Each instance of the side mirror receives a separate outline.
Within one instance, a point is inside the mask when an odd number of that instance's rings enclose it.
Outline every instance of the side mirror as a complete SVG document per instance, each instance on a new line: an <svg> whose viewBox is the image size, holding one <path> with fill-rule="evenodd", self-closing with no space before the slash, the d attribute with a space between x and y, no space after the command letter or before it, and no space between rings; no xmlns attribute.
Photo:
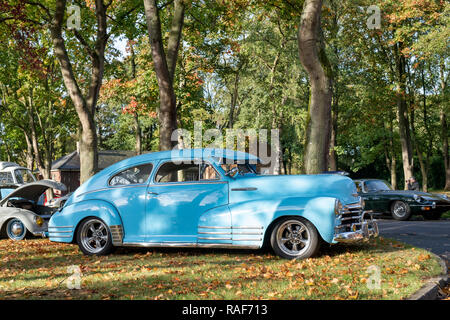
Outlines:
<svg viewBox="0 0 450 320"><path fill-rule="evenodd" d="M227 171L225 175L228 176L232 177L233 178L239 173L239 169L236 167L233 168L228 171Z"/></svg>

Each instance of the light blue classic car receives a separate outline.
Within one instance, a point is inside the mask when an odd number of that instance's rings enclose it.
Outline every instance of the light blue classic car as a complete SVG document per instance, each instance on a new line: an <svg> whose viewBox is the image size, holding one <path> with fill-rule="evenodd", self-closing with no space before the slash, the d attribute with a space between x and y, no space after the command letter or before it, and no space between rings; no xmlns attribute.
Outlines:
<svg viewBox="0 0 450 320"><path fill-rule="evenodd" d="M183 149L145 154L124 160L105 169L95 175L75 191L62 208L52 216L48 227L50 240L56 242L77 243L83 253L90 255L102 255L110 253L117 246L178 247L260 248L269 243L277 255L289 259L310 257L318 252L321 241L329 243L359 241L378 234L378 228L370 213L364 210L363 200L359 197L354 183L350 178L335 174L305 175L258 175L257 169L258 158L246 153L221 149Z"/></svg>

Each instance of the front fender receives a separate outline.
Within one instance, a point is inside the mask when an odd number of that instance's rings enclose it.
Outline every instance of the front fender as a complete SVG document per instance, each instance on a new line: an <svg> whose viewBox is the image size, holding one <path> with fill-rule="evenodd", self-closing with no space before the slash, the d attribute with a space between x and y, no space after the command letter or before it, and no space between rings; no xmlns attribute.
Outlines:
<svg viewBox="0 0 450 320"><path fill-rule="evenodd" d="M7 221L11 219L16 218L22 221L27 230L33 234L41 234L46 231L47 227L46 221L43 226L39 227L35 222L35 218L37 215L33 212L25 209L15 208L0 208L0 230L4 231L3 230Z"/></svg>
<svg viewBox="0 0 450 320"><path fill-rule="evenodd" d="M323 240L329 243L332 243L334 237L334 233L336 218L334 211L336 198L328 197L304 198L296 198L288 198L282 201L281 202L274 217L276 219L285 216L300 216L310 221L315 226Z"/></svg>
<svg viewBox="0 0 450 320"><path fill-rule="evenodd" d="M65 242L70 243L74 241L76 228L82 220L88 217L96 217L102 219L109 227L114 226L122 226L122 220L116 208L108 202L101 200L87 200L85 201L77 202L65 207L60 211L56 212L51 218L48 225L49 239L56 242Z"/></svg>

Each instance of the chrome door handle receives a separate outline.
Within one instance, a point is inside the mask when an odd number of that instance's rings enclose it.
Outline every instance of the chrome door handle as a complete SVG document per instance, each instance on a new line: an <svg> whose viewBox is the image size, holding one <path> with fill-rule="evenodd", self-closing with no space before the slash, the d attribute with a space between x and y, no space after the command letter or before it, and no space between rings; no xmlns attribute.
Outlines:
<svg viewBox="0 0 450 320"><path fill-rule="evenodd" d="M148 194L153 195L158 195L158 193L152 192L148 191L150 192L147 192Z"/></svg>

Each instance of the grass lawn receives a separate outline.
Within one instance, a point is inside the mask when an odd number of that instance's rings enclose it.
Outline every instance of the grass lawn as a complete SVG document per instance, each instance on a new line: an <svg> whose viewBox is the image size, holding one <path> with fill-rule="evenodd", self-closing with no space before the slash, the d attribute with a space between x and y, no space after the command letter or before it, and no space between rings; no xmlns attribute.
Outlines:
<svg viewBox="0 0 450 320"><path fill-rule="evenodd" d="M323 248L320 257L291 261L281 259L268 252L252 251L186 249L119 249L112 255L101 257L89 257L81 254L77 246L53 243L45 239L36 239L19 242L0 240L0 299L401 299L409 296L421 287L427 279L440 273L440 267L436 259L425 251L392 240L379 238L362 244L354 245L339 245ZM71 265L79 266L81 273L81 289L68 289L67 284L72 282L70 270ZM369 289L367 283L374 274L369 272L369 266L377 266L381 274L381 289Z"/></svg>

